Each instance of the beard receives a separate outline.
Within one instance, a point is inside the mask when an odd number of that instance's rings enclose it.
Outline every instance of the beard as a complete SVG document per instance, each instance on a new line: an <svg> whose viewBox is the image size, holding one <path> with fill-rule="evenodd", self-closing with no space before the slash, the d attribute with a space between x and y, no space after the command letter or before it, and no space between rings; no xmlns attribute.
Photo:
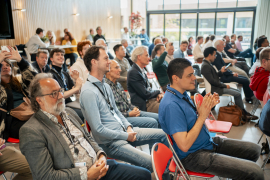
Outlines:
<svg viewBox="0 0 270 180"><path fill-rule="evenodd" d="M65 109L65 101L63 97L62 99L60 99L52 106L48 105L46 101L45 102L45 107L47 107L46 109L48 113L55 115L60 115ZM61 103L63 104L58 104Z"/></svg>

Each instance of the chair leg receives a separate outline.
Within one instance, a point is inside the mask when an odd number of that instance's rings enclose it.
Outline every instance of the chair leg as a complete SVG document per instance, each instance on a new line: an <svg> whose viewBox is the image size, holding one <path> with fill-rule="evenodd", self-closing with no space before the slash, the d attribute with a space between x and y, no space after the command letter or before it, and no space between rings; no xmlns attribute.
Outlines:
<svg viewBox="0 0 270 180"><path fill-rule="evenodd" d="M263 164L261 168L264 170L264 168L267 162L270 157L270 153L269 153L266 159L265 159ZM268 146L270 146L269 143L268 138L266 138L267 143L268 141Z"/></svg>
<svg viewBox="0 0 270 180"><path fill-rule="evenodd" d="M263 132L257 144L259 144L264 134Z"/></svg>
<svg viewBox="0 0 270 180"><path fill-rule="evenodd" d="M6 177L3 173L2 175L3 179L6 180L8 179Z"/></svg>

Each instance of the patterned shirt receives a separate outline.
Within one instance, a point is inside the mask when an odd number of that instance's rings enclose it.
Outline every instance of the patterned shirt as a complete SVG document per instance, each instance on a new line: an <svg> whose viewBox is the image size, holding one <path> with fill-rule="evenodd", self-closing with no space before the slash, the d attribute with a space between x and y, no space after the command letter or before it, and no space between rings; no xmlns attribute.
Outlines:
<svg viewBox="0 0 270 180"><path fill-rule="evenodd" d="M124 117L129 117L129 115L128 111L133 109L136 106L134 106L129 102L125 92L123 88L119 82L114 83L108 79L106 78L105 77L105 81L111 88L114 96L115 102L119 111L121 112Z"/></svg>
<svg viewBox="0 0 270 180"><path fill-rule="evenodd" d="M62 119L67 125L70 132L74 137L74 140L75 146L79 151L78 156L74 151L74 147L72 143L67 136L63 130L63 128L66 130L65 126L63 126L59 123L57 118L53 115L49 113L42 110L41 110L46 116L56 124L61 134L62 134L68 145L72 155L74 159L74 163L85 162L86 162L86 167L81 167L79 168L81 179L82 180L87 180L87 171L94 163L97 159L97 156L94 150L88 141L85 139L83 134L70 120L67 113L65 111L60 114L60 115Z"/></svg>

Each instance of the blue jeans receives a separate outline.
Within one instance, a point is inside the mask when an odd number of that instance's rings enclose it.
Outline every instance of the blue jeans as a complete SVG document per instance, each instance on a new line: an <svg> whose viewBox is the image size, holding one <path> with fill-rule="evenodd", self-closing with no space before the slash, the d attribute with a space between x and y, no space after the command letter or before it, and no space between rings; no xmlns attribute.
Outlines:
<svg viewBox="0 0 270 180"><path fill-rule="evenodd" d="M107 165L109 165L109 168L105 176L100 179L103 180L143 180L151 180L151 174L148 170L144 168L131 165L127 164L119 163L114 160L107 160ZM135 172L137 173L134 173Z"/></svg>
<svg viewBox="0 0 270 180"><path fill-rule="evenodd" d="M153 113L149 112L141 111L139 117L129 117L125 118L134 126L132 127L147 128L158 128L159 126L158 119L158 115L157 113ZM132 110L127 111L129 112Z"/></svg>
<svg viewBox="0 0 270 180"><path fill-rule="evenodd" d="M136 128L135 126L134 131L137 132L136 138L138 138L133 142L129 142L125 140L115 140L109 143L105 144L99 144L103 149L108 156L108 157L116 159L130 163L136 166L138 166L143 167L147 169L151 172L153 172L151 155L148 154L140 150L135 148L135 146L139 146L147 144L149 144L151 150L153 144L157 142L160 142L164 144L168 147L169 147L166 137L166 136L162 129L144 128Z"/></svg>
<svg viewBox="0 0 270 180"><path fill-rule="evenodd" d="M202 149L188 155L188 156L181 160L185 168L192 171L212 174L221 177L240 180L264 180L264 174L262 169L255 163L258 159L260 155L260 146L254 143L237 140L227 139L223 139L219 137L214 137L213 140L215 144L213 150L204 150Z"/></svg>
<svg viewBox="0 0 270 180"><path fill-rule="evenodd" d="M132 52L134 48L134 46L132 45L128 45L127 50L128 48L128 52L132 53Z"/></svg>
<svg viewBox="0 0 270 180"><path fill-rule="evenodd" d="M251 63L249 64L252 64L254 55L252 52L253 51L249 48L241 52L236 56L238 57L247 58L251 58Z"/></svg>

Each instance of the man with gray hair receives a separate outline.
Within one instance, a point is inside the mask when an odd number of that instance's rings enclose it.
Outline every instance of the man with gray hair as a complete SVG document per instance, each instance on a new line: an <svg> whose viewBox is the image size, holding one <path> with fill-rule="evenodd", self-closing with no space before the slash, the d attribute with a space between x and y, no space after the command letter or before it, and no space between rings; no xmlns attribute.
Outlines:
<svg viewBox="0 0 270 180"><path fill-rule="evenodd" d="M149 64L150 59L147 50L149 49L145 46L139 46L134 49L134 50L132 54L132 59L134 63L132 67L129 71L127 77L127 82L128 90L130 94L131 98L131 103L139 108L140 110L145 111L151 112L158 113L159 105L160 102L163 97L163 93L162 93L158 90L152 90L146 74L144 68L145 66Z"/></svg>
<svg viewBox="0 0 270 180"><path fill-rule="evenodd" d="M125 57L129 62L130 66L134 65L133 64L133 60L132 62L131 57L130 51L126 48L128 47L128 43L126 39L122 39L121 42L121 43L124 47L126 49L126 53Z"/></svg>
<svg viewBox="0 0 270 180"><path fill-rule="evenodd" d="M38 72L39 73L46 73L50 71L50 68L48 64L47 65L48 61L49 54L47 50L39 50L37 54L36 55L36 61L32 63L32 65Z"/></svg>
<svg viewBox="0 0 270 180"><path fill-rule="evenodd" d="M54 180L58 179L77 180L96 179L105 180L114 178L123 180L128 179L143 179L147 180L151 179L150 172L146 169L125 164L118 163L115 161L106 159L106 153L98 145L92 137L87 131L85 126L76 113L76 112L69 108L65 108L64 97L64 89L61 88L56 80L54 80L51 74L40 73L36 76L31 83L29 88L30 94L31 106L35 113L20 130L20 149L25 156L30 166L31 171L33 175L33 179L47 179ZM135 175L134 171L138 172Z"/></svg>
<svg viewBox="0 0 270 180"><path fill-rule="evenodd" d="M105 42L106 43L107 43L105 38L102 34L102 29L99 25L96 29L97 34L94 36L94 43L92 44L96 45L96 41L99 39L103 39Z"/></svg>
<svg viewBox="0 0 270 180"><path fill-rule="evenodd" d="M223 83L236 82L243 85L243 88L245 95L246 102L251 103L253 103L253 99L252 101L253 96L254 96L252 91L249 86L249 80L247 77L239 75L235 72L232 72L229 68L223 75L220 79ZM217 50L216 57L215 61L211 64L214 65L215 65L218 70L221 70L222 67L227 65L226 64L222 56L222 52L224 49L224 41L222 40L217 40L214 44Z"/></svg>

